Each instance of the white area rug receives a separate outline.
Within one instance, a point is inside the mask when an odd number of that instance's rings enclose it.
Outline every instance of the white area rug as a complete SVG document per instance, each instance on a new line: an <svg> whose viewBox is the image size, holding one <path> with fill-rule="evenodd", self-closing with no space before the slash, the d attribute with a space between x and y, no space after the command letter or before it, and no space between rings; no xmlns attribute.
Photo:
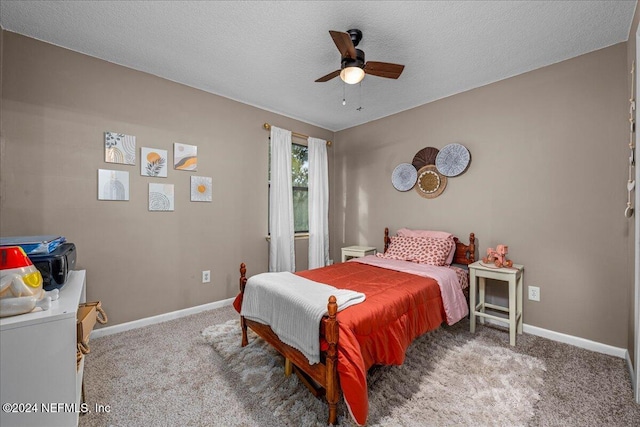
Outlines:
<svg viewBox="0 0 640 427"><path fill-rule="evenodd" d="M544 362L534 357L520 354L506 348L492 346L479 339L466 340L449 333L444 327L418 338L408 350L405 362L402 366L375 367L369 372L368 381L370 407L368 426L525 426L534 414L534 406L540 398L539 393L543 382ZM240 386L248 388L255 396L255 404L266 406L282 426L325 426L328 414L326 402L315 398L298 380L296 376L285 377L283 371L283 359L276 351L250 331L248 347L240 348L241 333L238 319L212 326L203 331L204 338L226 361L231 371L229 381L240 380ZM355 426L342 401L339 407L339 424L346 426Z"/></svg>

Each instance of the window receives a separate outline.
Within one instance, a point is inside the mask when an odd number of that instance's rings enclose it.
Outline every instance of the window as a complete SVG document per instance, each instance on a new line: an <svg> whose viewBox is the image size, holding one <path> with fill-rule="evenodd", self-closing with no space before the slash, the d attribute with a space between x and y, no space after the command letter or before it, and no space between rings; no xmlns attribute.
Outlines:
<svg viewBox="0 0 640 427"><path fill-rule="evenodd" d="M294 233L307 233L309 229L308 224L308 147L303 145L292 143L292 191L293 201ZM269 183L270 181L270 168L269 170ZM269 169L271 163L269 157Z"/></svg>
<svg viewBox="0 0 640 427"><path fill-rule="evenodd" d="M294 232L309 232L308 221L308 147L297 144L292 144L292 175L293 197Z"/></svg>

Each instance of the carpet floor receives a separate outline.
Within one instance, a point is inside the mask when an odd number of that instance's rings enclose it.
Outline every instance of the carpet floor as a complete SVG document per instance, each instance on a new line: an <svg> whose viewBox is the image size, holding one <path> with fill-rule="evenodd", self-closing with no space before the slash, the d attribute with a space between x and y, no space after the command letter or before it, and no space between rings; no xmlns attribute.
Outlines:
<svg viewBox="0 0 640 427"><path fill-rule="evenodd" d="M442 328L417 339L408 350L405 361L401 366L374 367L368 375L368 395L370 407L367 425L374 427L394 425L417 425L442 426L446 425L523 426L534 416L533 406L539 399L538 391L543 382L544 363L533 357L516 353L504 348L485 344L477 340L468 341ZM243 385L262 398L259 402L277 416L281 425L294 426L300 425L320 427L326 424L328 414L327 405L312 396L299 382L297 377L286 378L282 374L283 358L269 345L250 332L248 347L241 348L238 339L239 321L234 320L207 328L203 333L206 339L223 358L229 369L239 376ZM340 406L338 422L341 426L353 427L357 425L349 416L345 405Z"/></svg>
<svg viewBox="0 0 640 427"><path fill-rule="evenodd" d="M468 321L464 320L451 327L443 327L418 339L410 348L404 366L373 368L368 375L370 407L369 426L640 426L640 405L634 404L628 371L624 360L526 334L519 336L516 348L508 346L508 333L496 327L479 326L475 334L468 333ZM256 337L247 348L239 349L238 314L229 306L179 319L91 340L91 352L85 359L85 397L91 411L80 417L80 426L314 426L326 423L326 404L312 397L294 375L286 379L282 372L282 359ZM339 407L341 426L353 426L342 403Z"/></svg>

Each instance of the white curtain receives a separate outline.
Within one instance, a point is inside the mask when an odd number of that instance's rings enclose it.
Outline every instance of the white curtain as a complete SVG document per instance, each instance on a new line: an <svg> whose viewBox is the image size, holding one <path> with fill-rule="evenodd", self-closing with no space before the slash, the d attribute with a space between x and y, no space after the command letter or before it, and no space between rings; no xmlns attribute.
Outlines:
<svg viewBox="0 0 640 427"><path fill-rule="evenodd" d="M329 260L328 208L329 204L328 183L328 166L326 142L325 140L310 137L308 140L308 159L309 163L308 176L308 196L309 218L309 269L322 267L328 264Z"/></svg>
<svg viewBox="0 0 640 427"><path fill-rule="evenodd" d="M274 272L288 271L295 272L294 224L292 190L292 144L291 131L282 129L272 126L270 142L271 148L269 218L270 241L269 250L269 271Z"/></svg>

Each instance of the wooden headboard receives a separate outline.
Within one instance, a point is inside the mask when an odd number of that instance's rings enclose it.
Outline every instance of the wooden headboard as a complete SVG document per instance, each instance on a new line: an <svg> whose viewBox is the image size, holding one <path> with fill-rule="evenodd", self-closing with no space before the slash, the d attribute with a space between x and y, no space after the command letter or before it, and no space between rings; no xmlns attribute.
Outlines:
<svg viewBox="0 0 640 427"><path fill-rule="evenodd" d="M453 237L456 244L456 249L453 261L453 264L457 264L468 265L475 262L475 237L474 233L470 233L469 238L469 245L462 244L457 237ZM390 244L389 229L385 227L384 234L384 252L386 252Z"/></svg>

